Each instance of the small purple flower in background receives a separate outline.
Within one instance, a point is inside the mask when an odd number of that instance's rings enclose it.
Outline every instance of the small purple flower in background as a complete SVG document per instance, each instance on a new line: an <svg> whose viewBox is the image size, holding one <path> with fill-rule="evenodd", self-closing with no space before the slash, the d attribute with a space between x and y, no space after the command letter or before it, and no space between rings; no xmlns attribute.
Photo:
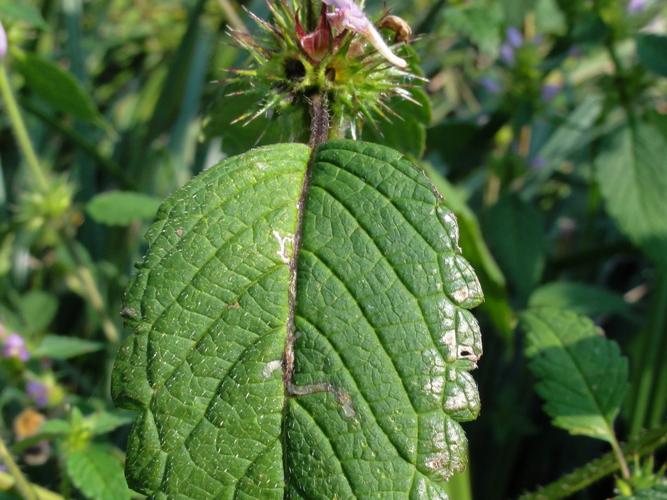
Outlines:
<svg viewBox="0 0 667 500"><path fill-rule="evenodd" d="M561 85L555 84L546 84L542 87L541 96L543 101L548 102L555 98L560 92L562 88Z"/></svg>
<svg viewBox="0 0 667 500"><path fill-rule="evenodd" d="M537 170L543 169L546 165L546 162L543 157L537 156L531 161L530 166L531 168Z"/></svg>
<svg viewBox="0 0 667 500"><path fill-rule="evenodd" d="M19 335L15 333L12 333L3 340L3 356L6 358L13 358L18 359L24 362L28 360L30 357L25 344L25 340Z"/></svg>
<svg viewBox="0 0 667 500"><path fill-rule="evenodd" d="M509 27L506 32L506 42L510 44L513 48L520 48L524 42L524 38L522 33L515 27Z"/></svg>
<svg viewBox="0 0 667 500"><path fill-rule="evenodd" d="M506 38L500 49L500 57L503 62L508 65L512 65L515 60L515 50L524 45L524 38L521 32L515 27L509 27L506 32Z"/></svg>
<svg viewBox="0 0 667 500"><path fill-rule="evenodd" d="M0 61L2 61L5 57L7 52L8 44L7 36L4 28L1 22L0 23Z"/></svg>
<svg viewBox="0 0 667 500"><path fill-rule="evenodd" d="M34 380L29 380L26 384L26 392L28 395L35 403L39 407L43 407L47 406L49 399L49 394L48 387L44 383Z"/></svg>
<svg viewBox="0 0 667 500"><path fill-rule="evenodd" d="M641 13L646 8L647 0L629 0L628 4L626 9L628 13L633 14Z"/></svg>
<svg viewBox="0 0 667 500"><path fill-rule="evenodd" d="M492 78L488 77L482 77L479 82L482 88L487 92L491 94L499 94L502 90L500 83L496 80Z"/></svg>
<svg viewBox="0 0 667 500"><path fill-rule="evenodd" d="M394 65L400 68L407 68L407 62L403 59L395 55L386 43L378 31L354 0L323 0L323 3L334 8L334 12L328 15L331 22L334 26L353 31L363 35L376 50L381 53L384 58Z"/></svg>

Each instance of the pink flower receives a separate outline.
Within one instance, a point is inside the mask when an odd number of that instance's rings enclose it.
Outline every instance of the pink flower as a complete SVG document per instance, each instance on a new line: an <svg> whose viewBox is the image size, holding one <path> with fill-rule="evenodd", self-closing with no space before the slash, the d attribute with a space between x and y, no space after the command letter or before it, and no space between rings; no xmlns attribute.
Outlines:
<svg viewBox="0 0 667 500"><path fill-rule="evenodd" d="M403 68L407 67L407 62L393 53L378 31L361 9L353 0L322 0L324 4L334 8L334 12L328 15L333 25L353 31L362 35L392 64L398 67Z"/></svg>
<svg viewBox="0 0 667 500"><path fill-rule="evenodd" d="M30 356L27 350L23 337L15 333L12 333L4 339L3 346L3 356L6 358L13 358L18 359L24 362L28 360Z"/></svg>
<svg viewBox="0 0 667 500"><path fill-rule="evenodd" d="M6 55L8 44L7 36L4 28L1 22L0 23L0 61L2 61Z"/></svg>

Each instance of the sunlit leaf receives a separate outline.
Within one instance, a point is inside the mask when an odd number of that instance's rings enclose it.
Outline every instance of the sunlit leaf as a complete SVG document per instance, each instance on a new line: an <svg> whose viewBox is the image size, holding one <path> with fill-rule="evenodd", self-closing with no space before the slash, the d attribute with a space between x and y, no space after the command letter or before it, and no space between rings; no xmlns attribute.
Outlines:
<svg viewBox="0 0 667 500"><path fill-rule="evenodd" d="M460 423L477 417L480 397L469 373L482 353L479 327L468 309L482 301L480 286L469 264L459 254L456 220L419 169L389 148L359 142L339 141L324 144L315 155L305 209L299 204L311 151L305 145L279 145L262 148L227 160L196 178L164 203L148 236L150 249L129 290L124 312L135 332L121 348L114 371L112 392L117 403L140 411L129 438L127 474L132 487L145 493L185 498L222 498L233 493L248 498L347 498L370 496L382 490L406 498L443 498L443 481L465 466L468 446ZM284 366L287 335L293 320L296 333L294 387L286 392ZM294 254L300 215L303 219L300 253ZM294 302L289 299L295 276L299 276Z"/></svg>
<svg viewBox="0 0 667 500"><path fill-rule="evenodd" d="M614 440L613 423L625 395L628 384L628 360L622 356L616 343L604 337L589 319L567 310L551 308L540 308L527 311L521 317L521 323L527 337L526 355L530 363L530 368L537 378L536 390L545 401L544 410L553 420L554 425L562 428L573 434L580 434L610 442Z"/></svg>
<svg viewBox="0 0 667 500"><path fill-rule="evenodd" d="M74 485L88 498L92 500L119 500L130 499L132 496L124 477L121 462L112 455L109 449L100 445L92 444L82 450L73 452L68 455L66 462L67 474Z"/></svg>

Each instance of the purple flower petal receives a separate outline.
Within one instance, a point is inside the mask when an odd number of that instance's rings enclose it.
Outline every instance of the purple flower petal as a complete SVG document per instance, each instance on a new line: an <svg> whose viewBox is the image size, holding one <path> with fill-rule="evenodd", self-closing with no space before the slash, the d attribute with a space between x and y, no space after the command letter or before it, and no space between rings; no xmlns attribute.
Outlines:
<svg viewBox="0 0 667 500"><path fill-rule="evenodd" d="M543 101L548 102L557 96L560 92L562 87L557 84L546 84L542 87L541 96Z"/></svg>
<svg viewBox="0 0 667 500"><path fill-rule="evenodd" d="M482 77L479 82L482 88L491 94L499 94L502 89L500 83L494 79L489 77Z"/></svg>
<svg viewBox="0 0 667 500"><path fill-rule="evenodd" d="M512 47L517 48L521 47L524 43L524 38L522 33L515 27L509 27L506 32L506 40Z"/></svg>
<svg viewBox="0 0 667 500"><path fill-rule="evenodd" d="M323 0L323 3L334 8L334 12L329 17L332 23L345 29L349 29L362 35L392 64L398 67L403 68L407 67L407 62L394 54L375 27L370 21L361 8L352 0Z"/></svg>
<svg viewBox="0 0 667 500"><path fill-rule="evenodd" d="M505 64L510 65L514 64L515 58L515 51L514 47L510 44L506 42L501 46L500 51L500 58Z"/></svg>
<svg viewBox="0 0 667 500"><path fill-rule="evenodd" d="M49 398L48 399L49 394L48 387L41 382L34 380L29 380L26 384L26 392L30 398L34 401L37 406L42 407L47 406Z"/></svg>
<svg viewBox="0 0 667 500"><path fill-rule="evenodd" d="M631 14L635 14L640 13L645 10L647 4L646 0L630 0L627 6L627 12Z"/></svg>
<svg viewBox="0 0 667 500"><path fill-rule="evenodd" d="M537 156L531 161L530 165L532 169L538 170L542 169L546 166L546 162L543 157Z"/></svg>
<svg viewBox="0 0 667 500"><path fill-rule="evenodd" d="M28 360L30 356L27 350L23 337L15 333L12 333L4 339L3 346L3 356L6 358L15 358L24 362Z"/></svg>

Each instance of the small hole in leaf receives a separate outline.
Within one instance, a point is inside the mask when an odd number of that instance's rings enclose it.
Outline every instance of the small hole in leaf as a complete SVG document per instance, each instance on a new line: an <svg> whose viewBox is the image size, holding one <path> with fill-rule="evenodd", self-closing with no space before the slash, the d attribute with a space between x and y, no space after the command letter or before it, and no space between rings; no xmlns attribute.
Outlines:
<svg viewBox="0 0 667 500"><path fill-rule="evenodd" d="M328 81L333 82L336 80L336 73L335 68L331 67L330 67L326 69L325 75Z"/></svg>

